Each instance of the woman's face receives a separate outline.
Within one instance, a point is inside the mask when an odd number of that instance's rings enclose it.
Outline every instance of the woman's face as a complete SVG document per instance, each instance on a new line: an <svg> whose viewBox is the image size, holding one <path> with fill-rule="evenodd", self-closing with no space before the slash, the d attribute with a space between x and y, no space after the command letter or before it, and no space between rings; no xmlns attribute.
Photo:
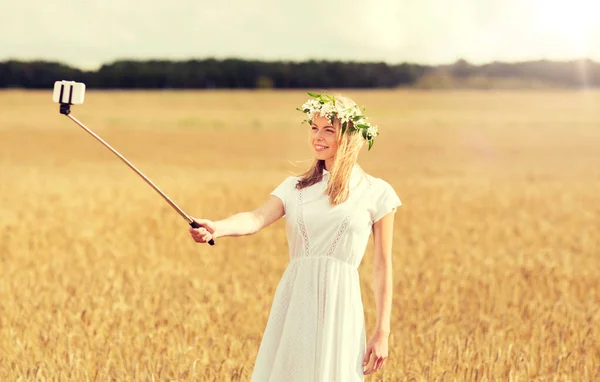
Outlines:
<svg viewBox="0 0 600 382"><path fill-rule="evenodd" d="M335 127L328 118L318 115L313 118L311 129L310 140L317 159L326 161L330 163L335 156L338 147L336 127Z"/></svg>

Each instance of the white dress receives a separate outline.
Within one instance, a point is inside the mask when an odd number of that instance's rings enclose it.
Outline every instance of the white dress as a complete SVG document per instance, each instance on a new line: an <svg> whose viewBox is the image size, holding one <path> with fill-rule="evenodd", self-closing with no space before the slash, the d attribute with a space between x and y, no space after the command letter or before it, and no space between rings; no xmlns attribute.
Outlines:
<svg viewBox="0 0 600 382"><path fill-rule="evenodd" d="M364 255L374 222L401 205L400 200L390 185L383 180L366 174L359 166L355 164L350 181L350 194L348 200L334 208L329 205L328 196L324 193L330 173L325 170L322 182L300 190L295 189L299 177L288 177L271 193L283 201L290 260L276 289L268 320L255 362L251 382L348 382L364 380L362 361L366 350L365 322L359 280L358 268Z"/></svg>

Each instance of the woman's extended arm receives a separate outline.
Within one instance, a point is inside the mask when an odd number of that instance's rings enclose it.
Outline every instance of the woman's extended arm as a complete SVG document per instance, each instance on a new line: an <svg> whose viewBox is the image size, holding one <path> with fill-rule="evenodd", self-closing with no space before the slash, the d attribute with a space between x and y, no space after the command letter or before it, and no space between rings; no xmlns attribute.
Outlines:
<svg viewBox="0 0 600 382"><path fill-rule="evenodd" d="M391 329L390 325L393 287L392 278L392 262L391 257L392 247L394 216L394 212L390 212L373 225L374 248L373 271L373 286L375 298L376 310L376 322L375 331L369 342L363 363L363 367L367 365L371 354L373 354L373 363L364 374L369 374L380 369L388 355L388 339Z"/></svg>
<svg viewBox="0 0 600 382"><path fill-rule="evenodd" d="M238 213L227 218L215 222L204 219L198 219L192 218L202 227L197 229L189 229L195 241L199 243L204 243L213 238L228 236L238 236L251 235L257 232L271 224L280 218L285 214L283 203L279 198L272 195L268 201L264 204L252 211Z"/></svg>
<svg viewBox="0 0 600 382"><path fill-rule="evenodd" d="M267 202L254 210L249 212L242 212L231 216L225 219L221 220L215 222L215 231L216 237L231 236L238 236L251 235L270 225L284 215L284 209L282 201L278 197L272 196Z"/></svg>

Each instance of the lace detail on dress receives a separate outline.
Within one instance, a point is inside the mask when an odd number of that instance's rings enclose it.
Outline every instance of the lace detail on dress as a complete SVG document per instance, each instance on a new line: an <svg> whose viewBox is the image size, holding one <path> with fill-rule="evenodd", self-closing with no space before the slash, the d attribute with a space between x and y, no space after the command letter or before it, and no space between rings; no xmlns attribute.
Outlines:
<svg viewBox="0 0 600 382"><path fill-rule="evenodd" d="M327 252L326 256L331 257L337 247L338 243L344 234L352 218L358 204L363 198L371 186L371 182L369 180L368 184L363 191L356 200L352 206L350 210L344 219L339 228L335 238L329 248Z"/></svg>
<svg viewBox="0 0 600 382"><path fill-rule="evenodd" d="M304 244L304 255L309 256L310 247L308 235L306 227L304 223L303 214L303 193L301 188L298 193L297 202L297 218L296 220L301 232L303 244Z"/></svg>

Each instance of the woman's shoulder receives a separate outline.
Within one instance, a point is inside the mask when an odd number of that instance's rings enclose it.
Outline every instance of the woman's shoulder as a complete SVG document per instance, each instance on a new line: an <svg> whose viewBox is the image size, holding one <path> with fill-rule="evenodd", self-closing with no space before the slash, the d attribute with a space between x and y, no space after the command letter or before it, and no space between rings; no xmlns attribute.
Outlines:
<svg viewBox="0 0 600 382"><path fill-rule="evenodd" d="M363 172L366 178L372 186L374 186L377 188L390 188L392 187L389 182L388 182L382 178L373 176L373 175L367 173L367 172Z"/></svg>
<svg viewBox="0 0 600 382"><path fill-rule="evenodd" d="M367 174L372 186L371 200L375 209L382 209L389 210L388 206L389 207L396 207L402 205L402 203L398 195L392 185L387 181L382 178L377 177ZM378 218L374 218L374 221L378 220Z"/></svg>
<svg viewBox="0 0 600 382"><path fill-rule="evenodd" d="M300 181L301 177L302 176L293 175L289 175L283 179L281 183L281 185L282 185L289 188L295 188L297 183Z"/></svg>
<svg viewBox="0 0 600 382"><path fill-rule="evenodd" d="M292 195L293 191L296 187L297 182L300 178L296 176L288 176L283 179L279 185L270 193L276 196L283 201L285 206L285 201Z"/></svg>

